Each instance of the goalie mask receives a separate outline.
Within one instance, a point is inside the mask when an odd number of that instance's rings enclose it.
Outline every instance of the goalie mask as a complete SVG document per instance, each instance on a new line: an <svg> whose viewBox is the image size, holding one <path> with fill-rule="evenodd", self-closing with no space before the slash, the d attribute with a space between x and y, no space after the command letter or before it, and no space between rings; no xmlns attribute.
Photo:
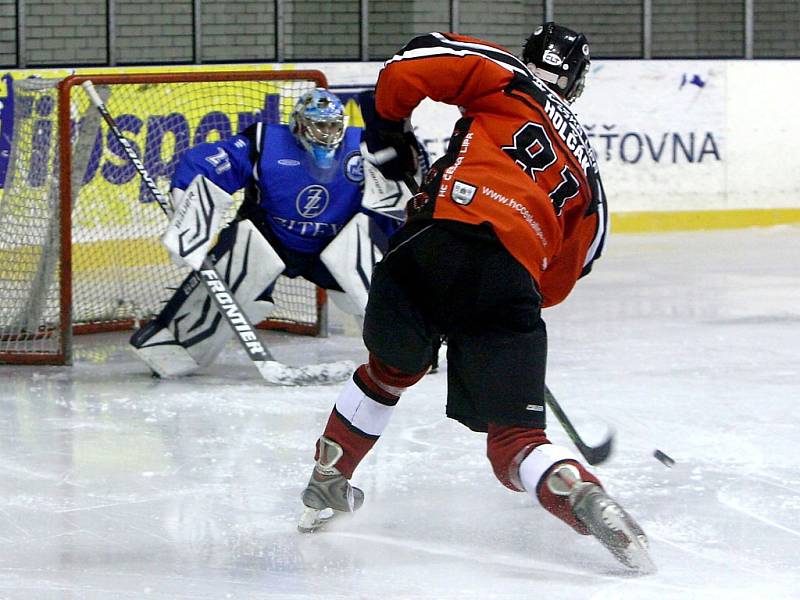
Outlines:
<svg viewBox="0 0 800 600"><path fill-rule="evenodd" d="M536 29L526 41L522 57L535 76L542 80L561 97L571 104L583 91L590 60L588 41L584 35L549 21Z"/></svg>
<svg viewBox="0 0 800 600"><path fill-rule="evenodd" d="M315 164L319 167L328 169L332 166L334 154L343 140L345 127L344 107L341 101L333 94L322 88L318 88L302 95L297 102L291 115L289 125L292 132L298 141L312 156Z"/></svg>

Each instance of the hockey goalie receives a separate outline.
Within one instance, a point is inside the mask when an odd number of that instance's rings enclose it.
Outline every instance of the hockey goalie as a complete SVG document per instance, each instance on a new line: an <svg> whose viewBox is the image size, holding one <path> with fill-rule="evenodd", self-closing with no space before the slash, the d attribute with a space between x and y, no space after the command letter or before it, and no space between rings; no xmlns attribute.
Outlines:
<svg viewBox="0 0 800 600"><path fill-rule="evenodd" d="M339 98L321 87L300 96L287 125L258 123L223 141L199 144L182 155L171 181L174 214L161 240L175 263L196 270L208 256L252 322L258 323L274 310L273 292L278 275L303 278L328 291L333 302L346 313L363 319L372 267L382 256L388 236L400 223L410 192L395 182L383 178L361 159L361 127L347 127L344 107ZM189 374L212 363L234 333L222 314L216 309L194 270L181 284L156 318L132 335L131 344L138 356L161 378ZM244 199L234 219L219 232L223 219L233 204L232 193L244 189Z"/></svg>

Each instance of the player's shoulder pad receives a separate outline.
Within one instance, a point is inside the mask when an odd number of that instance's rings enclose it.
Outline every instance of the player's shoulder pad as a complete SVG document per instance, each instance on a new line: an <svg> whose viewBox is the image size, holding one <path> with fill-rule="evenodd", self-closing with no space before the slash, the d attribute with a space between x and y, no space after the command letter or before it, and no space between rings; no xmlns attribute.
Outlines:
<svg viewBox="0 0 800 600"><path fill-rule="evenodd" d="M452 33L433 32L414 38L386 63L387 67L391 63L408 59L413 59L445 56L456 57L479 57L490 60L513 72L518 72L530 76L530 72L521 60L506 48L497 44L476 38Z"/></svg>
<svg viewBox="0 0 800 600"><path fill-rule="evenodd" d="M429 48L438 45L438 41L437 36L446 35L436 32L416 36L402 47L398 54L402 55L406 52L422 48Z"/></svg>
<svg viewBox="0 0 800 600"><path fill-rule="evenodd" d="M470 36L453 33L435 33L434 36L439 37L439 39L454 43L475 44L484 47L492 48L509 53L509 50L503 46L492 42Z"/></svg>

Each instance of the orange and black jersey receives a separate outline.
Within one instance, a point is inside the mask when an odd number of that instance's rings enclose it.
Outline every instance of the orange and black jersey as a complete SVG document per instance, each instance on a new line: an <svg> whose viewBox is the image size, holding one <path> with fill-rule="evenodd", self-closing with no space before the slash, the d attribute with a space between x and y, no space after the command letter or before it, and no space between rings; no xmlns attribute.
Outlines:
<svg viewBox="0 0 800 600"><path fill-rule="evenodd" d="M505 48L473 38L447 33L433 33L415 38L383 66L376 88L376 110L385 119L398 120L406 118L425 97L461 107L463 117L456 124L447 153L434 164L423 187L435 200L432 217L475 224L489 223L504 246L529 271L538 284L546 306L557 304L568 295L578 278L588 273L594 260L600 256L607 231L607 210L596 159L585 132L567 105Z"/></svg>

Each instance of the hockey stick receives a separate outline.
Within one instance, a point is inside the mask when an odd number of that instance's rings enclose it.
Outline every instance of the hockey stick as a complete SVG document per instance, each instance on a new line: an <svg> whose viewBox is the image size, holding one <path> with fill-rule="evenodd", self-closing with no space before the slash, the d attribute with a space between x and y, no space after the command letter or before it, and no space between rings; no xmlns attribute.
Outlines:
<svg viewBox="0 0 800 600"><path fill-rule="evenodd" d="M602 443L596 446L591 446L585 443L574 427L549 388L545 384L544 397L545 401L575 446L590 465L597 465L608 459L613 447L614 435L612 431ZM412 194L416 195L420 189L419 185L410 173L404 173L404 182Z"/></svg>
<svg viewBox="0 0 800 600"><path fill-rule="evenodd" d="M242 346L265 380L274 385L307 385L337 383L347 380L355 369L355 364L350 361L295 367L285 365L275 360L271 353L259 340L254 327L238 303L225 282L219 275L210 259L206 257L197 273L213 301L236 335ZM170 201L160 190L148 172L133 146L123 134L90 80L86 80L82 86L120 144L131 162L162 210L169 218L172 214L172 207Z"/></svg>
<svg viewBox="0 0 800 600"><path fill-rule="evenodd" d="M585 443L574 427L547 385L545 385L544 396L546 403L557 419L575 446L590 465L595 465L600 464L607 460L613 448L614 434L612 430L603 442L595 446L591 446Z"/></svg>

